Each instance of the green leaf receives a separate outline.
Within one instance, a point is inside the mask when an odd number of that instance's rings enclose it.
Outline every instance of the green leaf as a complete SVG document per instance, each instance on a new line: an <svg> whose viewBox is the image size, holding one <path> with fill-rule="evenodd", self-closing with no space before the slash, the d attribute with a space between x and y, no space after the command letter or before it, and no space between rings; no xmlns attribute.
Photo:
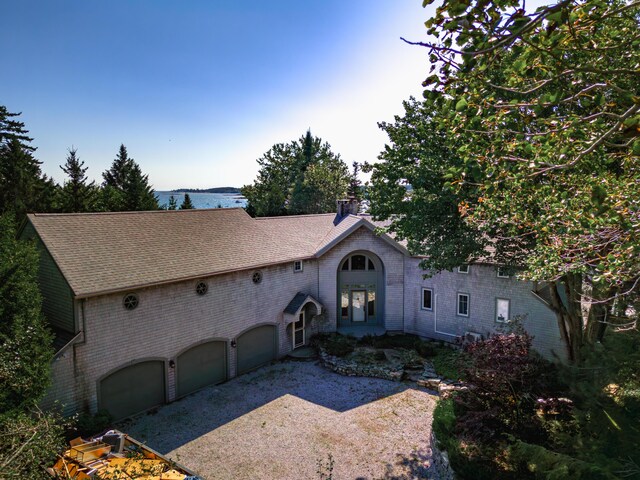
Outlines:
<svg viewBox="0 0 640 480"><path fill-rule="evenodd" d="M467 109L468 103L465 98L461 98L456 104L455 108L456 112L461 112Z"/></svg>

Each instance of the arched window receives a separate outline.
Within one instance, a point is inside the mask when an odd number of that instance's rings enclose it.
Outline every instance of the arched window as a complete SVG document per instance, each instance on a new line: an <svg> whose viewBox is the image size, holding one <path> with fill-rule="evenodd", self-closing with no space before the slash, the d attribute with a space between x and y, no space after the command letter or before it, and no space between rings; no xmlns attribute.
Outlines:
<svg viewBox="0 0 640 480"><path fill-rule="evenodd" d="M345 259L341 267L341 271L375 271L375 267L373 261L368 257L362 254L355 254Z"/></svg>

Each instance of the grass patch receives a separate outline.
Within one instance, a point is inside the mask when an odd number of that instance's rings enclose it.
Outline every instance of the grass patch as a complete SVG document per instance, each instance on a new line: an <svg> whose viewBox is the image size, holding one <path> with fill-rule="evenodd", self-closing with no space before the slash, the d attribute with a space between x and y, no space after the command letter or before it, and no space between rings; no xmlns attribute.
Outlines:
<svg viewBox="0 0 640 480"><path fill-rule="evenodd" d="M451 380L462 381L466 379L465 371L469 364L469 358L463 351L441 345L435 346L435 354L431 359L435 369L436 373L444 378Z"/></svg>

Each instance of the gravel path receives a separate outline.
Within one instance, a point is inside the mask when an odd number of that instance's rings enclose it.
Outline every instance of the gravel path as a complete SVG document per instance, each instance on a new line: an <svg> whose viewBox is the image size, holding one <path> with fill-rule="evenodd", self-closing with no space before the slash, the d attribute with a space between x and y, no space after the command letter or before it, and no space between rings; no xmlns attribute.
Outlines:
<svg viewBox="0 0 640 480"><path fill-rule="evenodd" d="M205 479L328 479L329 459L334 459L333 479L436 479L435 473L429 469L430 459L429 437L435 398L429 393L412 385L371 378L346 377L330 372L311 362L285 361L268 366L215 387L211 387L119 426L124 431L153 448L195 471Z"/></svg>

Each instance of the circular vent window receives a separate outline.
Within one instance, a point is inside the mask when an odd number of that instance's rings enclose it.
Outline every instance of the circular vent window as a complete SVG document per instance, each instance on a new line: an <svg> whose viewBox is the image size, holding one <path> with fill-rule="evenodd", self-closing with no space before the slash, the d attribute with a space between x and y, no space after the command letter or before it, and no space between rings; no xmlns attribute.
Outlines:
<svg viewBox="0 0 640 480"><path fill-rule="evenodd" d="M204 295L207 293L208 289L208 285L204 282L198 282L196 286L196 291L198 295Z"/></svg>
<svg viewBox="0 0 640 480"><path fill-rule="evenodd" d="M128 310L132 310L136 308L138 305L139 301L137 295L133 294L128 294L124 297L123 302L124 308Z"/></svg>
<svg viewBox="0 0 640 480"><path fill-rule="evenodd" d="M252 278L253 283L257 284L261 283L263 276L261 271L257 271L253 273Z"/></svg>

